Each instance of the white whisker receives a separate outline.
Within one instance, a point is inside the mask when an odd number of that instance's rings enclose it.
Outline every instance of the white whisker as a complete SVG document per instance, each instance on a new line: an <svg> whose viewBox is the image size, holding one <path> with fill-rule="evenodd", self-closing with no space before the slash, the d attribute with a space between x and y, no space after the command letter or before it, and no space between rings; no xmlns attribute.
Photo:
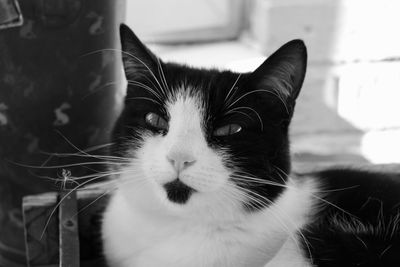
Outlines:
<svg viewBox="0 0 400 267"><path fill-rule="evenodd" d="M164 72L159 58L157 58L157 62L159 73L161 77L161 79L164 85L164 89L170 91L166 78L165 74ZM166 91L165 94L166 95L167 95Z"/></svg>
<svg viewBox="0 0 400 267"><path fill-rule="evenodd" d="M258 89L251 91L244 94L238 98L233 102L229 104L226 108L227 109L228 109L234 105L242 99L251 94L253 94L259 92L263 92L271 94L275 96L281 101L285 108L288 114L289 114L289 111L287 106L285 102L281 98L281 96L274 91L262 89Z"/></svg>
<svg viewBox="0 0 400 267"><path fill-rule="evenodd" d="M296 223L291 220L289 215L284 211L277 206L275 204L272 211L276 211L277 212L292 225L295 231L294 232L299 234L303 240L308 250L309 256L312 257L311 250L309 246L309 243L305 236L302 232L297 226ZM294 231L290 231L290 229L285 223L283 220L279 219L281 217L277 216L276 217L285 228L286 228L290 238L292 239L300 251L302 250L296 238L292 236ZM240 189L243 190L248 194L252 194L256 197L252 198L253 199L261 198L261 199L266 201L273 206L274 202L267 198L253 191L243 188Z"/></svg>
<svg viewBox="0 0 400 267"><path fill-rule="evenodd" d="M127 98L127 100L147 100L154 103L158 105L162 105L162 103L160 103L160 102L150 98L144 97L135 97L131 98Z"/></svg>
<svg viewBox="0 0 400 267"><path fill-rule="evenodd" d="M151 75L158 85L161 91L162 91L162 87L160 83L155 75L149 66L146 64L139 58L132 54L127 52L120 49L108 48L104 48L106 49L102 49L90 52L83 55L80 57L83 57L101 52L106 51L120 52L121 53L130 57L134 59L138 62L144 66Z"/></svg>
<svg viewBox="0 0 400 267"><path fill-rule="evenodd" d="M234 112L232 111L236 111L240 109L243 109L252 111L257 117L260 123L261 131L263 131L264 127L261 117L258 112L253 109L249 107L238 107L231 109L226 112L225 114L228 114Z"/></svg>
<svg viewBox="0 0 400 267"><path fill-rule="evenodd" d="M253 182L257 182L261 184L268 185L277 186L285 188L291 188L296 190L300 190L298 188L290 186L286 184L282 184L266 180L263 180L255 177L251 177L240 175L232 175L233 178L239 180L240 182L240 178L247 179L249 179L247 181ZM323 198L319 197L314 194L310 192L306 192L306 193L315 198L331 206L352 217L356 217L356 216L352 214L341 208L335 204Z"/></svg>
<svg viewBox="0 0 400 267"><path fill-rule="evenodd" d="M87 184L103 177L105 176L99 176L90 179L82 183L73 189L67 192L55 206L51 212L47 220L46 221L45 225L40 237L40 241L42 239L47 228L49 224L52 217L56 211L63 201L75 191L81 187Z"/></svg>
<svg viewBox="0 0 400 267"><path fill-rule="evenodd" d="M230 99L230 98L234 97L234 93L231 92L233 92L233 89L234 91L236 85L242 74L239 74L237 78L232 86L225 97L224 102L224 106L229 105ZM232 96L230 94L232 93Z"/></svg>
<svg viewBox="0 0 400 267"><path fill-rule="evenodd" d="M148 91L155 96L158 100L162 102L162 99L160 95L154 90L148 86L140 82L131 80L127 80L128 84L134 85L139 87Z"/></svg>

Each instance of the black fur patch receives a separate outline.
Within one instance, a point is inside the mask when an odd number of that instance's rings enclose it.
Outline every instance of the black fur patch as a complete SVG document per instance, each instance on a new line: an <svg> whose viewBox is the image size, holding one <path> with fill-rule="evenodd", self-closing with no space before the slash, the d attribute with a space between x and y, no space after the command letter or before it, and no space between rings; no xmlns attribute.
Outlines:
<svg viewBox="0 0 400 267"><path fill-rule="evenodd" d="M168 199L175 203L182 204L186 203L189 198L194 191L193 189L182 182L178 179L175 180L164 185L165 191L166 189Z"/></svg>
<svg viewBox="0 0 400 267"><path fill-rule="evenodd" d="M326 192L322 197L331 204L323 203L315 217L314 222L306 227L304 231L308 244L303 244L305 255L312 256L313 263L317 266L400 266L400 173L385 173L373 171L350 169L332 169L312 174L323 186L322 190Z"/></svg>

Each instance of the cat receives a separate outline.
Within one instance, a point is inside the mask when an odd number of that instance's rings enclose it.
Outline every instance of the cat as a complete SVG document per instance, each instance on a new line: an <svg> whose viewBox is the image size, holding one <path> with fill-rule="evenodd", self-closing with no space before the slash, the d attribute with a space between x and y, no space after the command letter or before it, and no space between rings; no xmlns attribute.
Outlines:
<svg viewBox="0 0 400 267"><path fill-rule="evenodd" d="M151 52L128 27L122 24L120 30L123 63L128 86L123 110L116 123L113 135L114 147L111 155L122 162L111 167L119 187L112 194L103 216L102 235L104 254L110 267L144 267L163 266L186 267L337 266L400 266L400 245L399 216L400 191L400 175L359 169L333 169L303 174L294 174L291 170L288 132L296 101L305 77L307 62L307 51L303 40L289 41L269 57L252 73L239 73L209 69L200 69L178 64L164 62Z"/></svg>

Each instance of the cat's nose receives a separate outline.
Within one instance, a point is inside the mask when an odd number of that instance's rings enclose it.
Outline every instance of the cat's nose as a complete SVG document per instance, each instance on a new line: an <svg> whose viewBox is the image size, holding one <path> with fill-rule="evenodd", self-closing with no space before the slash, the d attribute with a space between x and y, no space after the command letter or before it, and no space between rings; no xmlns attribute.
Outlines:
<svg viewBox="0 0 400 267"><path fill-rule="evenodd" d="M188 167L192 166L196 161L195 157L192 155L188 153L182 152L172 152L167 155L167 160L174 166L175 170L179 172Z"/></svg>

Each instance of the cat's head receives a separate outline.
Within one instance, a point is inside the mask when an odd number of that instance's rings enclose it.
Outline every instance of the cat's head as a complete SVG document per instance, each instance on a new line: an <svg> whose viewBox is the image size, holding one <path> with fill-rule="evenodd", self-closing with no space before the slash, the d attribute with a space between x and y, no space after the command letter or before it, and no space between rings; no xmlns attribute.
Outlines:
<svg viewBox="0 0 400 267"><path fill-rule="evenodd" d="M124 69L128 83L124 109L115 127L114 140L117 144L116 154L128 159L129 163L123 165L121 169L124 187L131 195L135 195L146 203L154 201L179 212L195 212L199 210L219 211L234 208L242 208L248 211L254 211L270 204L284 189L278 184L284 184L290 169L288 127L293 114L296 99L301 89L306 69L307 52L303 42L299 40L291 41L280 48L253 72L240 74L229 71L207 70L164 62L152 53L134 34L127 26L122 25L120 29Z"/></svg>

